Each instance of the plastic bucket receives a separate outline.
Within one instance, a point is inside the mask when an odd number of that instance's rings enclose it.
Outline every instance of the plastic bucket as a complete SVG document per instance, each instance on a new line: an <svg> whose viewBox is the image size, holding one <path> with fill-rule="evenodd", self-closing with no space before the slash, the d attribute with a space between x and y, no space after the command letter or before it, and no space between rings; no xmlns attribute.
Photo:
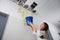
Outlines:
<svg viewBox="0 0 60 40"><path fill-rule="evenodd" d="M28 16L27 18L26 16L26 22L28 26L31 21L33 24L33 17L32 16Z"/></svg>

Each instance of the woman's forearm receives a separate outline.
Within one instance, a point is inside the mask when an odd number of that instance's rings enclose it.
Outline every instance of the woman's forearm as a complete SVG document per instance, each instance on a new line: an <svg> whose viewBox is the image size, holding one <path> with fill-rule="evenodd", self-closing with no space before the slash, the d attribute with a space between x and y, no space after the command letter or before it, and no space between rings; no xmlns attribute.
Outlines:
<svg viewBox="0 0 60 40"><path fill-rule="evenodd" d="M34 26L31 22L30 25L33 31L37 32L37 28L35 26L35 24Z"/></svg>

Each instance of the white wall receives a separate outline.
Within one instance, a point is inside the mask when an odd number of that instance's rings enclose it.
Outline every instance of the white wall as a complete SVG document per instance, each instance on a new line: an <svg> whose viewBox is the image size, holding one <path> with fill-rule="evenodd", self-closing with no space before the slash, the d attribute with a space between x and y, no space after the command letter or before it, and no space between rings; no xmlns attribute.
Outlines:
<svg viewBox="0 0 60 40"><path fill-rule="evenodd" d="M7 0L3 0L1 1L0 2L0 11L5 13L9 14L9 18L7 23L6 26L2 40L36 40L36 35L35 37L32 33L32 31L28 26L24 26L21 16L21 15L18 11L18 5L8 0L6 1Z"/></svg>

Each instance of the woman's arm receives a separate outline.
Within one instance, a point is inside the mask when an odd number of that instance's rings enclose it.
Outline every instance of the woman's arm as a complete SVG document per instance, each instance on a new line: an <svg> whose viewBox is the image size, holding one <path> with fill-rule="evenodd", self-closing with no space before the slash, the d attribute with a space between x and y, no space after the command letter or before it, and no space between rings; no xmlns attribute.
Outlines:
<svg viewBox="0 0 60 40"><path fill-rule="evenodd" d="M35 25L33 25L30 21L30 25L33 31L37 32L37 27L36 29Z"/></svg>

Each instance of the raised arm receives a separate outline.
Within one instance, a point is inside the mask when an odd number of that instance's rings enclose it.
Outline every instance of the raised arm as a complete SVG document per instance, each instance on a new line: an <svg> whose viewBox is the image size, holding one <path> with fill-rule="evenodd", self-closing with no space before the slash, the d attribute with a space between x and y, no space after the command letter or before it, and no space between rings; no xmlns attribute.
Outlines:
<svg viewBox="0 0 60 40"><path fill-rule="evenodd" d="M37 32L37 27L36 29L35 25L32 25L34 24L30 22L30 25L33 31Z"/></svg>
<svg viewBox="0 0 60 40"><path fill-rule="evenodd" d="M36 28L34 24L33 26L33 17L31 16L27 16L26 18L26 22L28 26L32 26L31 27L34 32L37 32L37 28Z"/></svg>

